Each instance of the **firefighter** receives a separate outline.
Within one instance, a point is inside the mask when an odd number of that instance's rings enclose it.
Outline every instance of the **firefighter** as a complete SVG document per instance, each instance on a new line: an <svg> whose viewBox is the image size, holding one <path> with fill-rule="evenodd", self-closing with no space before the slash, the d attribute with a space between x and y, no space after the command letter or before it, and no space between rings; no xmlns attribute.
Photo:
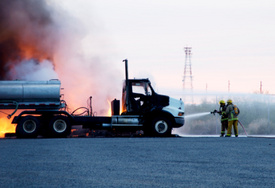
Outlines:
<svg viewBox="0 0 275 188"><path fill-rule="evenodd" d="M226 109L227 105L226 107L225 102L224 100L220 100L219 102L220 106L219 111L216 112L220 115L221 115L221 133L220 137L223 137L225 135L225 131L228 127L228 118L226 113Z"/></svg>
<svg viewBox="0 0 275 188"><path fill-rule="evenodd" d="M232 127L233 125L235 137L238 137L238 116L240 112L240 111L236 105L234 105L231 99L228 99L227 101L226 114L228 117L228 122L227 135L226 133L225 137L231 137L232 131Z"/></svg>

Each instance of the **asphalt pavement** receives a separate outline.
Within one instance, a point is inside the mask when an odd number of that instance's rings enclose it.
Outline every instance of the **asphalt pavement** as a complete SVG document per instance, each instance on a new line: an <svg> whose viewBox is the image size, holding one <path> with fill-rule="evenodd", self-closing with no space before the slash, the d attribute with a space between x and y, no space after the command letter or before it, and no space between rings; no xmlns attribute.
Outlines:
<svg viewBox="0 0 275 188"><path fill-rule="evenodd" d="M37 138L39 139L0 139L0 187L7 187L126 187L262 187L275 187L275 138L251 138L241 137L237 138L233 137L229 138L209 137L193 137L151 138L145 137L129 138L73 138L51 139Z"/></svg>

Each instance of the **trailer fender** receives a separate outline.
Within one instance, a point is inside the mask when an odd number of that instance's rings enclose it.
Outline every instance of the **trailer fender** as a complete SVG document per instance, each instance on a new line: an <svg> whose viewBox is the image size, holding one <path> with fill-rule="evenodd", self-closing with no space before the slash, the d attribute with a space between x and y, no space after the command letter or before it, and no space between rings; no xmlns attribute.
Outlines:
<svg viewBox="0 0 275 188"><path fill-rule="evenodd" d="M39 117L38 116L43 118L44 117L48 117L46 118L50 117L60 115L68 117L71 122L73 119L73 118L68 112L64 111L24 111L19 114L19 115L14 117L12 121L12 124L16 124L20 122L21 119L27 116L35 116Z"/></svg>

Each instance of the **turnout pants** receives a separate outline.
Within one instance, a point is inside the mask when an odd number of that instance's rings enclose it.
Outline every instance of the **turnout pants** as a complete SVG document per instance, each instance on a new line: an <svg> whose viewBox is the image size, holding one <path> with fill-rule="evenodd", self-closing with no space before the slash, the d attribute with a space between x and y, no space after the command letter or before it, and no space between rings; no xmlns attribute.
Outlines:
<svg viewBox="0 0 275 188"><path fill-rule="evenodd" d="M222 121L221 122L221 135L222 137L225 133L225 131L228 127L228 121L226 120Z"/></svg>
<svg viewBox="0 0 275 188"><path fill-rule="evenodd" d="M226 136L231 136L232 132L232 125L234 129L234 133L237 138L238 134L238 120L231 120L233 121L228 121L228 125L227 134Z"/></svg>

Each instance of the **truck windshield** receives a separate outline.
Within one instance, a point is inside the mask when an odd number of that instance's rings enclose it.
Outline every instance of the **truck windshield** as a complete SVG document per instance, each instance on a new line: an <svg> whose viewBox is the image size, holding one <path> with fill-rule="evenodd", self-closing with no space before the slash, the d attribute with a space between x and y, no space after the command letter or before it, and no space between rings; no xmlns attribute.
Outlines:
<svg viewBox="0 0 275 188"><path fill-rule="evenodd" d="M149 83L132 83L132 89L133 93L142 94L148 96L152 95L152 91L148 84Z"/></svg>

